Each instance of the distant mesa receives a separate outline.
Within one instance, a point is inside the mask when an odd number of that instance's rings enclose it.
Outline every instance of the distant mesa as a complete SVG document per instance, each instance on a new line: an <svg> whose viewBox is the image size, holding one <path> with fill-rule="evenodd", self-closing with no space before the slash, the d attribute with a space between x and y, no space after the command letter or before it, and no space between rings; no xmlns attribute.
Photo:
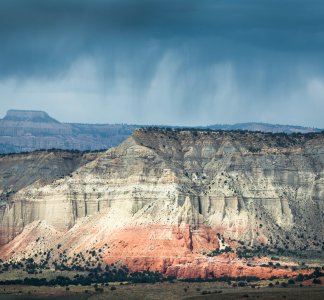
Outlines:
<svg viewBox="0 0 324 300"><path fill-rule="evenodd" d="M43 149L59 149L88 151L101 150L110 148L118 145L131 134L137 126L122 124L88 124L62 123L53 118L43 111L25 110L9 110L4 118L0 120L0 154L26 152Z"/></svg>
<svg viewBox="0 0 324 300"><path fill-rule="evenodd" d="M55 149L78 150L82 151L91 150L101 150L110 148L118 145L133 133L136 128L143 127L151 127L147 125L145 126L122 124L90 124L68 123L62 123L56 120L43 111L25 110L16 110L10 109L4 118L0 120L0 154L7 153L28 152L41 149ZM255 131L290 134L297 133L321 132L321 129L308 127L250 122L251 123L225 124L217 124L197 127L198 130L218 130L231 131L236 130ZM165 126L169 128L180 129L180 126Z"/></svg>
<svg viewBox="0 0 324 300"><path fill-rule="evenodd" d="M282 133L288 133L286 134L299 133L319 132L322 130L318 128L299 126L293 125L289 125L273 124L257 122L248 122L246 123L240 123L229 125L220 125L218 124L207 126L210 129L219 130L217 129L224 130L238 130L257 131L261 132Z"/></svg>
<svg viewBox="0 0 324 300"><path fill-rule="evenodd" d="M46 112L42 111L28 110L8 110L6 116L2 119L6 121L21 122L27 122L46 123L55 123L59 124L60 122L49 116Z"/></svg>

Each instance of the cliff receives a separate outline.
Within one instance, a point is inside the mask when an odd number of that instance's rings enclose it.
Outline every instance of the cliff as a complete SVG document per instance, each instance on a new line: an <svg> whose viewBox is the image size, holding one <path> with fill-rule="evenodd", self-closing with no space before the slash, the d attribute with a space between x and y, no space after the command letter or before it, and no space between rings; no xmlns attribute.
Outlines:
<svg viewBox="0 0 324 300"><path fill-rule="evenodd" d="M4 258L13 257L19 258L26 254L53 248L59 244L70 253L101 247L106 244L110 247L104 251L104 259L106 263L121 261L128 264L131 270L158 270L166 274L182 277L237 276L256 273L234 255L207 257L203 254L228 245L236 249L241 242L250 247L265 246L271 249L288 249L292 251L307 251L322 252L324 236L324 179L323 175L324 153L324 134L300 134L291 136L279 134L171 130L153 129L142 129L137 131L119 146L85 159L71 156L73 167L65 172L73 172L62 178L51 178L45 181L24 182L19 188L11 187L15 191L1 208L1 243L0 256ZM1 168L3 174L12 174L13 164L8 157L4 157ZM288 275L282 270L260 269L258 272L267 278L277 274ZM37 237L42 235L42 228L48 232L41 242L36 242ZM34 163L36 170L42 165Z"/></svg>
<svg viewBox="0 0 324 300"><path fill-rule="evenodd" d="M2 224L0 230L0 245L5 243L22 230L18 222L11 220L7 215L4 219L5 208L13 205L13 215L16 215L17 205L10 199L20 190L33 184L35 184L43 186L66 176L70 176L70 174L81 166L94 159L97 153L87 153L61 151L39 151L25 154L5 155L0 156L0 219ZM21 207L22 209L21 214L17 217L22 219L23 224L29 224L29 215L32 216L33 221L35 218L33 209L30 209L30 202L26 202L26 206Z"/></svg>

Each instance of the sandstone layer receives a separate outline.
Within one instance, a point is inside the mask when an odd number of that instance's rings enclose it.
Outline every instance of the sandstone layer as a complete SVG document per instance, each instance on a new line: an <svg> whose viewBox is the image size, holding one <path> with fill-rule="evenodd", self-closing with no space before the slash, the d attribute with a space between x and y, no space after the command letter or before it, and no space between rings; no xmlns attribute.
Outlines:
<svg viewBox="0 0 324 300"><path fill-rule="evenodd" d="M52 248L59 244L70 253L108 246L104 251L104 262L109 263L120 261L127 264L131 270L157 270L166 274L181 277L255 276L265 277L289 275L290 270L266 268L258 261L252 268L234 253L210 257L204 254L227 245L235 248L242 242L249 246L265 245L271 249L280 248L298 251L322 251L324 236L324 176L324 136L320 134L277 135L260 133L195 131L151 129L139 129L118 147L88 157L89 161L79 165L66 176L46 182L40 181L31 182L14 191L2 208L1 220L1 244L0 253L3 258L19 258L34 251L41 251Z"/></svg>

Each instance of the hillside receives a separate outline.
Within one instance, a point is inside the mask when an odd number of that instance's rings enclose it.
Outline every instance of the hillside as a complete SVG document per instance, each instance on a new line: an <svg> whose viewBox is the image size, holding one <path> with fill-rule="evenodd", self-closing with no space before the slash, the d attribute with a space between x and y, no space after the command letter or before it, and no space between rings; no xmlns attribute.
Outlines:
<svg viewBox="0 0 324 300"><path fill-rule="evenodd" d="M72 166L62 178L30 182L11 187L15 192L9 195L0 212L2 245L0 252L1 259L19 259L58 248L56 255L63 252L72 259L79 251L84 254L92 249L100 249L102 259L101 263L108 264L122 262L132 271L153 270L182 278L232 276L261 276L265 278L298 274L287 268L274 268L263 265L269 262L266 253L314 256L323 255L324 225L324 136L320 133L287 135L259 133L160 129L138 129L118 147L87 157L89 162L71 154ZM3 157L1 163L2 174L10 177L13 169L12 158L28 159L28 154ZM42 167L35 160L34 169ZM252 258L258 254L266 257Z"/></svg>

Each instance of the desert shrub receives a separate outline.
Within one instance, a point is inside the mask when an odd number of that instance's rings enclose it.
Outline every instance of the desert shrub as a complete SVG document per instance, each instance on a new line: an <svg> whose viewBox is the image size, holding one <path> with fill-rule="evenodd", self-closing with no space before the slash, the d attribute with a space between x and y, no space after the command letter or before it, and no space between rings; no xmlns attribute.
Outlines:
<svg viewBox="0 0 324 300"><path fill-rule="evenodd" d="M95 291L99 293L103 293L104 289L103 291L103 288L97 287L96 286Z"/></svg>
<svg viewBox="0 0 324 300"><path fill-rule="evenodd" d="M304 275L300 273L300 275L299 273L296 279L296 281L300 282L304 281L305 276Z"/></svg>
<svg viewBox="0 0 324 300"><path fill-rule="evenodd" d="M277 261L281 260L277 257L273 256L272 255L271 260Z"/></svg>
<svg viewBox="0 0 324 300"><path fill-rule="evenodd" d="M241 287L247 286L247 283L242 281L240 281L239 283L238 281L238 286Z"/></svg>
<svg viewBox="0 0 324 300"><path fill-rule="evenodd" d="M200 294L204 295L211 294L211 291L204 291Z"/></svg>

